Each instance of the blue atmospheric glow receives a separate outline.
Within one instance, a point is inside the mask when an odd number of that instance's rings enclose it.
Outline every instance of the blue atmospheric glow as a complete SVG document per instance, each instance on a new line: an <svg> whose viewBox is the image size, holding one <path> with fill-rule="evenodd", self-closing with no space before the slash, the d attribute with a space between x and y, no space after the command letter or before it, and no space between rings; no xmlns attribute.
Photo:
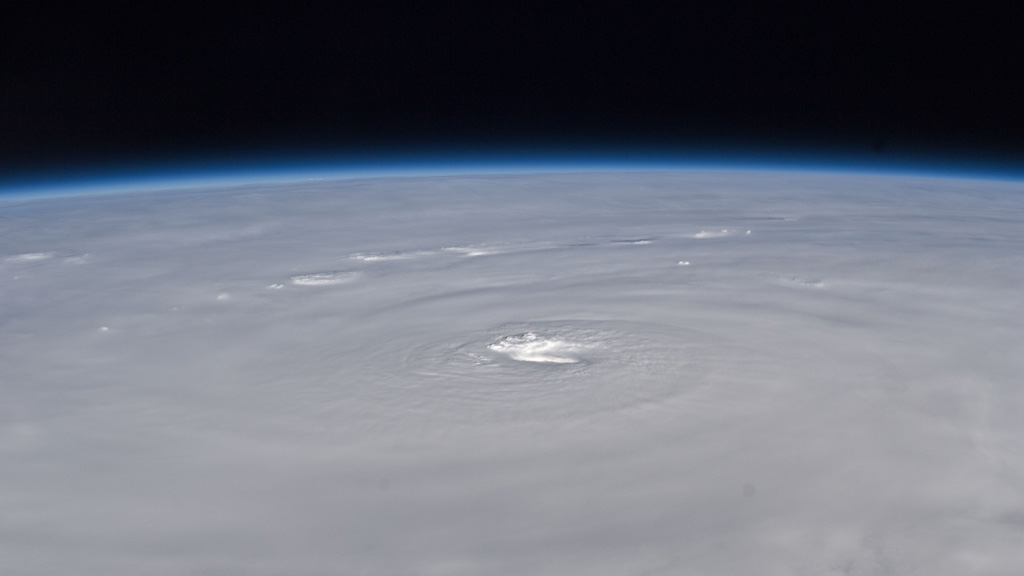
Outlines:
<svg viewBox="0 0 1024 576"><path fill-rule="evenodd" d="M600 151L587 150L578 152L563 149L506 151L502 153L469 153L464 150L423 153L321 155L314 160L297 155L257 156L153 163L113 164L21 174L0 181L0 200L21 200L44 197L106 194L205 187L229 187L255 183L270 184L313 180L482 174L514 174L556 172L638 171L685 171L706 170L839 173L1019 181L1024 180L1024 168L1019 163L986 161L962 155L941 155L909 154L872 157L861 154L846 155L805 150L795 151L677 150L654 148Z"/></svg>

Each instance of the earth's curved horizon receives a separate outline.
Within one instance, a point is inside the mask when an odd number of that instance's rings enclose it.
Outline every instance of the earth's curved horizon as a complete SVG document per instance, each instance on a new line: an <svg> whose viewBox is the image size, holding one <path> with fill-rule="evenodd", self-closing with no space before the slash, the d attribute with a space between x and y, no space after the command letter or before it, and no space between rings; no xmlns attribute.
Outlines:
<svg viewBox="0 0 1024 576"><path fill-rule="evenodd" d="M155 192L0 199L0 564L13 573L194 574L1020 574L1024 566L1024 182L818 172L593 171L266 181Z"/></svg>

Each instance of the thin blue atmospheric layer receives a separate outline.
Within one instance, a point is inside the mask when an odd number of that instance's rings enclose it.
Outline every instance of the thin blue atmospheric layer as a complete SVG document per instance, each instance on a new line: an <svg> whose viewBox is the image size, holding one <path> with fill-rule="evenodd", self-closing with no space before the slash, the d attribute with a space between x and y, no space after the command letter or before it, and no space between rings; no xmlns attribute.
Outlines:
<svg viewBox="0 0 1024 576"><path fill-rule="evenodd" d="M334 179L490 174L520 174L554 172L741 171L866 174L1013 181L1024 181L1024 163L978 161L965 156L947 155L890 156L886 158L823 153L806 150L760 151L719 149L714 151L653 149L603 151L555 149L489 153L454 150L426 153L321 155L314 160L298 155L253 156L157 163L106 164L11 175L0 181L0 201L195 188L220 187Z"/></svg>

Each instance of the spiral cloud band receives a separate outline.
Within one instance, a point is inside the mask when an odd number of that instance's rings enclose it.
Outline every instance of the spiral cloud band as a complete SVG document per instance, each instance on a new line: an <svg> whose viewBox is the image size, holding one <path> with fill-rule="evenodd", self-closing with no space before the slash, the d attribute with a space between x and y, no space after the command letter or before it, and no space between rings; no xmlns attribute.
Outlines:
<svg viewBox="0 0 1024 576"><path fill-rule="evenodd" d="M1021 574L1024 562L1024 187L1011 183L887 176L750 172L614 172L324 180L109 196L7 201L0 206L0 565L11 574L805 574Z"/></svg>

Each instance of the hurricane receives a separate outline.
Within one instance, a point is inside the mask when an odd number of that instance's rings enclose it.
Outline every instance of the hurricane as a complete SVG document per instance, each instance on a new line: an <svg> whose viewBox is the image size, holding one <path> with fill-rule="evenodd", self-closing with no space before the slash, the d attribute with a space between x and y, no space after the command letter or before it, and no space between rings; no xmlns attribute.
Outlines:
<svg viewBox="0 0 1024 576"><path fill-rule="evenodd" d="M90 573L319 574L1015 574L1024 564L1024 190L1019 183L888 174L723 170L607 171L367 177L242 183L180 190L4 200L0 207L0 560L16 574Z"/></svg>

